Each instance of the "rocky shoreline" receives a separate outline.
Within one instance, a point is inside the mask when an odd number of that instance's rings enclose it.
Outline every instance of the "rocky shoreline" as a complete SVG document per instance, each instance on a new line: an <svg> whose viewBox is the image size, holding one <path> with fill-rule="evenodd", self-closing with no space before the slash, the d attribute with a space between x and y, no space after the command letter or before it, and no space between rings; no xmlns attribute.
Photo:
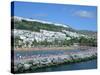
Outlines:
<svg viewBox="0 0 100 75"><path fill-rule="evenodd" d="M77 52L70 52L66 54L56 55L52 55L41 57L43 56L38 56L34 58L35 57L27 59L15 60L14 63L14 68L12 68L15 74L16 73L22 73L26 71L34 70L40 68L54 66L61 64L65 64L78 63L78 62L90 60L98 58L97 57L97 48L93 48L86 50L82 51L84 50Z"/></svg>

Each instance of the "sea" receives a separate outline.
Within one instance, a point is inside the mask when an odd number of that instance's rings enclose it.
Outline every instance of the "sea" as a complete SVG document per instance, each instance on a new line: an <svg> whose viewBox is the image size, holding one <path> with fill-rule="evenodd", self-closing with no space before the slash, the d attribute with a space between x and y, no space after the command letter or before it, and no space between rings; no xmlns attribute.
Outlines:
<svg viewBox="0 0 100 75"><path fill-rule="evenodd" d="M62 71L66 71L79 70L84 70L97 69L97 60L95 59L93 60L91 60L83 62L70 64L64 64L56 66L48 67L44 68L40 68L33 71L29 71L29 72L33 72L31 73L36 72L49 72Z"/></svg>

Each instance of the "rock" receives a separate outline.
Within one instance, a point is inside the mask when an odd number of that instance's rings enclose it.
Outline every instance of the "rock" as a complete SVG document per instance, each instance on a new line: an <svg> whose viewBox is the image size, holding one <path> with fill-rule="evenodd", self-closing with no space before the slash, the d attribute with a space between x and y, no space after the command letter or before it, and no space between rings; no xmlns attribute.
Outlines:
<svg viewBox="0 0 100 75"><path fill-rule="evenodd" d="M17 65L18 71L19 72L23 72L24 71L24 67L22 63L20 63Z"/></svg>
<svg viewBox="0 0 100 75"><path fill-rule="evenodd" d="M31 64L24 64L24 69L27 70L31 67Z"/></svg>
<svg viewBox="0 0 100 75"><path fill-rule="evenodd" d="M18 71L18 67L16 66L14 66L14 72Z"/></svg>
<svg viewBox="0 0 100 75"><path fill-rule="evenodd" d="M23 64L20 63L17 65L18 69L23 67Z"/></svg>

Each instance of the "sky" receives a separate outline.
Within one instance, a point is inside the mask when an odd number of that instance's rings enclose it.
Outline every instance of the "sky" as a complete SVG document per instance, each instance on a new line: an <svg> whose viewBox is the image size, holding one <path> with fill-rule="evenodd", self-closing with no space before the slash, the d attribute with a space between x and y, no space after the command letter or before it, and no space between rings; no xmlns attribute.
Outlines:
<svg viewBox="0 0 100 75"><path fill-rule="evenodd" d="M12 3L11 6L11 13L15 12L14 13L14 14L15 15L11 14L13 16L17 16L21 17L30 18L41 20L48 21L56 23L59 23L68 25L73 28L75 29L82 30L86 30L97 31L97 7L95 6L84 6L76 5L60 4L56 4L46 3L42 3L26 2L17 2L19 1Z"/></svg>

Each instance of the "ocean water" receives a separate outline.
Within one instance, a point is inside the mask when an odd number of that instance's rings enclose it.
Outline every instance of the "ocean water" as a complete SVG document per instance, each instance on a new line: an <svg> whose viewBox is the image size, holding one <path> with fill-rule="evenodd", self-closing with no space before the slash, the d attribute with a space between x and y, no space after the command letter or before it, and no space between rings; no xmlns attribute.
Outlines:
<svg viewBox="0 0 100 75"><path fill-rule="evenodd" d="M70 65L64 64L56 66L49 67L37 69L33 71L28 71L31 72L47 72L60 71L67 71L71 70L69 71L74 70L83 70L92 69L96 69L97 67L97 60L95 59L93 60L87 61L78 63L68 64Z"/></svg>

